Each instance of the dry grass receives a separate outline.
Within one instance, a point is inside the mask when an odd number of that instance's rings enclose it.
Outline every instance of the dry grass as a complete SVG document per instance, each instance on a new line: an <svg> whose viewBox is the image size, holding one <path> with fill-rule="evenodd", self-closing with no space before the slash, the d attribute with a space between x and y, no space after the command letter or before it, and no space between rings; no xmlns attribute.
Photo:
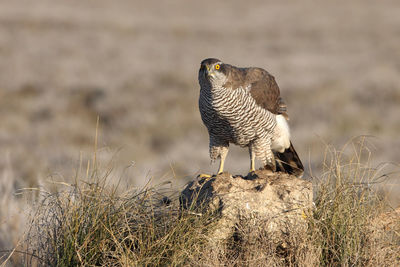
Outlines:
<svg viewBox="0 0 400 267"><path fill-rule="evenodd" d="M26 203L28 199L33 200L28 196L24 196L15 192L14 188L19 182L14 175L10 166L9 155L6 155L6 159L7 165L0 174L0 248L0 263L1 263L7 260L10 264L15 264L21 263L19 255L10 255L10 253L19 243L23 238L22 234L24 226L27 222L27 216L26 212L29 208Z"/></svg>
<svg viewBox="0 0 400 267"><path fill-rule="evenodd" d="M109 185L107 180L110 173L102 173L95 168L83 174L78 174L74 184L59 184L58 191L54 193L42 191L40 201L36 204L32 223L25 242L22 246L27 251L22 260L27 265L50 266L188 266L381 266L397 266L400 262L400 220L392 220L390 228L382 230L377 219L389 208L386 201L377 195L373 187L375 183L380 183L384 176L382 168L372 168L369 163L370 153L361 137L359 145L352 141L340 151L328 146L325 161L325 171L322 177L315 177L315 207L306 216L309 226L306 232L289 229L287 239L278 245L271 242L263 229L256 226L238 225L238 234L230 239L224 244L213 245L207 237L207 233L213 226L213 221L219 214L206 214L200 215L190 209L182 211L179 207L178 193L162 185L151 187L147 186L141 189L133 188L122 193L117 186Z"/></svg>
<svg viewBox="0 0 400 267"><path fill-rule="evenodd" d="M133 189L119 194L116 186L107 186L107 175L100 178L94 169L89 179L73 184L64 184L62 189L55 193L41 192L42 199L38 204L27 240L29 244L25 260L29 265L34 264L41 266L152 266L178 266L190 259L192 255L187 253L195 252L197 248L204 246L205 240L203 233L206 225L211 225L210 216L199 216L189 211L179 211L179 201L171 201L167 196L169 191L161 187L151 188Z"/></svg>
<svg viewBox="0 0 400 267"><path fill-rule="evenodd" d="M310 219L311 241L319 251L320 264L326 266L394 266L400 263L400 237L399 232L387 236L382 232L376 237L376 230L380 226L376 219L387 209L392 209L388 205L387 201L377 194L375 186L385 180L388 175L383 172L384 166L372 168L370 160L371 152L365 144L365 136L351 141L340 150L328 146L324 164L324 174L320 177L314 177L316 189L315 208ZM400 229L400 221L394 221L393 229ZM385 250L377 249L384 246Z"/></svg>

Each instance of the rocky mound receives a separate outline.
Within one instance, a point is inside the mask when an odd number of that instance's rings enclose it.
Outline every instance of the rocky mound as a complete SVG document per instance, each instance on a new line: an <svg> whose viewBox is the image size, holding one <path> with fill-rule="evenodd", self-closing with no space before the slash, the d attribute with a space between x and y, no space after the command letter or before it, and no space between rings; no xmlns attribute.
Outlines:
<svg viewBox="0 0 400 267"><path fill-rule="evenodd" d="M198 178L188 184L181 194L181 205L185 208L195 210L200 213L209 212L214 212L218 215L210 235L210 239L218 243L231 239L237 240L239 237L251 243L262 235L278 246L285 247L288 237L304 232L308 226L305 219L312 205L313 192L311 183L291 175L264 170L255 172L244 177L240 176L233 176L229 173L225 173L208 178Z"/></svg>

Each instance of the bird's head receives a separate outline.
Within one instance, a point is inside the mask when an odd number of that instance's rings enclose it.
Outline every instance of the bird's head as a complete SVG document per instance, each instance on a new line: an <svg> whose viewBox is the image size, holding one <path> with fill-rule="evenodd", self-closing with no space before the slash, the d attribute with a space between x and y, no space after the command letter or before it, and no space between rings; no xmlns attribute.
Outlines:
<svg viewBox="0 0 400 267"><path fill-rule="evenodd" d="M226 66L223 62L218 59L213 58L209 58L202 61L201 64L199 72L199 82L206 81L210 82L213 86L217 86L220 87L225 84L227 80L227 76L226 71L227 71Z"/></svg>

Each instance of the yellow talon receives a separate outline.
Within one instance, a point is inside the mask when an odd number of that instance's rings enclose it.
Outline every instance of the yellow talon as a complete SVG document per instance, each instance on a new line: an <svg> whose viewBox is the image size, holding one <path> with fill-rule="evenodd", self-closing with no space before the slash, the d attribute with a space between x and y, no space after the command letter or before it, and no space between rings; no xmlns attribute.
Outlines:
<svg viewBox="0 0 400 267"><path fill-rule="evenodd" d="M208 178L213 177L211 175L207 174L200 174L199 173L198 178Z"/></svg>
<svg viewBox="0 0 400 267"><path fill-rule="evenodd" d="M303 210L301 215L303 219L307 219L307 216L305 212Z"/></svg>

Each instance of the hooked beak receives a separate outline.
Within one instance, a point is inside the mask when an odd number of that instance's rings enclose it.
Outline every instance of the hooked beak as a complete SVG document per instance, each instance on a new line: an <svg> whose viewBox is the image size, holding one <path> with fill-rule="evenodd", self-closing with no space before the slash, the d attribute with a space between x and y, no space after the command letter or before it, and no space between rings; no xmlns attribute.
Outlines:
<svg viewBox="0 0 400 267"><path fill-rule="evenodd" d="M205 67L206 74L209 76L214 76L214 73L212 69L207 65Z"/></svg>

